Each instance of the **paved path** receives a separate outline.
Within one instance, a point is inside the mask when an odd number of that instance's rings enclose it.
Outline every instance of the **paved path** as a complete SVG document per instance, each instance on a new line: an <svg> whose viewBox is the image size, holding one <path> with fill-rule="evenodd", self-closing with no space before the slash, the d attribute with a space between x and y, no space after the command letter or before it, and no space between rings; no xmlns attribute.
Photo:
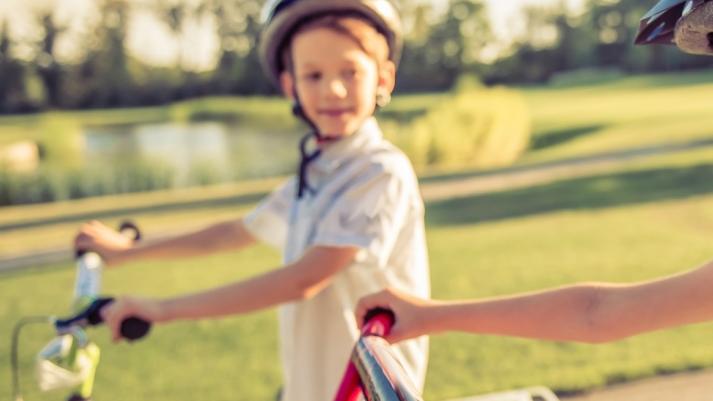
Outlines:
<svg viewBox="0 0 713 401"><path fill-rule="evenodd" d="M709 401L713 400L713 370L702 371L660 376L623 384L615 385L580 396L568 398L562 398L562 401Z"/></svg>
<svg viewBox="0 0 713 401"><path fill-rule="evenodd" d="M421 188L424 200L428 202L473 195L548 183L564 179L584 176L604 172L613 171L630 162L657 155L670 154L700 148L713 147L713 139L704 139L678 144L670 144L656 145L554 161L531 165L516 166L490 171L475 173L454 174L449 176L428 178L422 181Z"/></svg>

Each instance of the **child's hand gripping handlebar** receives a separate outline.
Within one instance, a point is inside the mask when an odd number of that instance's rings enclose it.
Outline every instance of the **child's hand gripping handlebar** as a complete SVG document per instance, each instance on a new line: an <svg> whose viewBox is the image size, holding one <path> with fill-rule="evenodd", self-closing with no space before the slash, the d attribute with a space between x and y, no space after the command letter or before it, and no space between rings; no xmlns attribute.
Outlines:
<svg viewBox="0 0 713 401"><path fill-rule="evenodd" d="M63 319L58 319L54 321L55 328L60 335L71 331L73 327L78 326L80 327L93 326L103 323L103 319L101 315L101 310L106 306L113 302L114 298L99 298L94 301L76 315ZM122 321L120 330L123 337L130 341L136 340L142 338L150 331L151 323L145 320L135 317L131 317Z"/></svg>
<svg viewBox="0 0 713 401"><path fill-rule="evenodd" d="M99 254L86 249L76 249L77 275L75 287L75 302L85 301L89 304L78 309L76 314L68 318L55 320L55 328L60 334L72 331L73 327L79 327L94 326L102 323L101 310L115 300L109 297L99 297L103 262ZM136 317L130 317L122 321L120 331L123 337L131 341L141 338L147 334L151 326L150 322ZM125 221L120 224L119 233L135 242L139 241L142 235L137 225L130 221Z"/></svg>
<svg viewBox="0 0 713 401"><path fill-rule="evenodd" d="M390 345L383 337L389 333L395 322L396 318L392 311L378 308L370 311L366 314L361 336L355 346L342 381L334 401L359 401L362 394L369 401L423 401L417 389L392 350Z"/></svg>

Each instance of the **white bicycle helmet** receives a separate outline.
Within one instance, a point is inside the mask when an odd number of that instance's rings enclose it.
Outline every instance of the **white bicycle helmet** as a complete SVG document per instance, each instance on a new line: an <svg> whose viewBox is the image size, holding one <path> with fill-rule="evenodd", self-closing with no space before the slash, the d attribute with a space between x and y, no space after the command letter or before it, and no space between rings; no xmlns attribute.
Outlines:
<svg viewBox="0 0 713 401"><path fill-rule="evenodd" d="M386 38L389 46L389 59L397 65L399 60L403 43L401 20L395 6L388 0L272 0L267 2L262 12L261 18L263 25L259 46L259 56L263 69L272 83L279 87L279 76L284 69L281 58L281 52L287 40L298 24L306 18L329 13L351 12L360 14L369 19Z"/></svg>

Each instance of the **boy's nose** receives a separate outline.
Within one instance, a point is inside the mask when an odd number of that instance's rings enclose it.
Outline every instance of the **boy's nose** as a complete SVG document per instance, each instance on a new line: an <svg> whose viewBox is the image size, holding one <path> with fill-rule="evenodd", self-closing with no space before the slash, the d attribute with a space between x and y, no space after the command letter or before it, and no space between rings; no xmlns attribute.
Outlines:
<svg viewBox="0 0 713 401"><path fill-rule="evenodd" d="M346 96L347 90L345 83L341 79L335 78L327 81L325 90L327 96L338 98L342 98Z"/></svg>

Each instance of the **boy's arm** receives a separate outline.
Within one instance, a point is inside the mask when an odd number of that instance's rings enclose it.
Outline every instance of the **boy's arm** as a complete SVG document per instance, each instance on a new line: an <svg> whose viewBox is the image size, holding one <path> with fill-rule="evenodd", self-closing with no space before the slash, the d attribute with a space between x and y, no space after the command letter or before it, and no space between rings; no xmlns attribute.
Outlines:
<svg viewBox="0 0 713 401"><path fill-rule="evenodd" d="M358 249L350 247L330 247L318 246L312 248L297 262L250 279L203 292L161 301L164 315L162 320L191 319L222 316L245 313L286 302L311 298L328 285L334 275L352 263Z"/></svg>
<svg viewBox="0 0 713 401"><path fill-rule="evenodd" d="M359 249L352 247L335 247L317 246L308 250L302 258L296 262L253 278L213 289L192 294L161 300L152 300L133 298L122 298L105 309L103 315L117 340L119 322L129 316L137 316L153 322L167 322L176 320L210 318L250 312L282 303L311 298L328 285L334 275L351 264Z"/></svg>
<svg viewBox="0 0 713 401"><path fill-rule="evenodd" d="M81 249L89 249L99 252L108 265L114 265L134 260L160 258L175 258L199 256L221 251L239 249L252 244L256 241L246 228L242 220L238 219L215 224L200 230L166 239L145 243L133 244L114 230L101 223L93 221L84 225L75 240L75 247Z"/></svg>
<svg viewBox="0 0 713 401"><path fill-rule="evenodd" d="M393 309L397 318L389 340L398 341L424 334L451 331L515 336L551 340L574 341L597 343L611 341L648 331L690 323L713 320L713 291L709 290L713 282L713 261L702 267L685 273L656 280L631 284L585 283L534 293L482 300L447 302L422 300L391 290L368 297L361 302L357 310L358 320L367 310L377 306Z"/></svg>

